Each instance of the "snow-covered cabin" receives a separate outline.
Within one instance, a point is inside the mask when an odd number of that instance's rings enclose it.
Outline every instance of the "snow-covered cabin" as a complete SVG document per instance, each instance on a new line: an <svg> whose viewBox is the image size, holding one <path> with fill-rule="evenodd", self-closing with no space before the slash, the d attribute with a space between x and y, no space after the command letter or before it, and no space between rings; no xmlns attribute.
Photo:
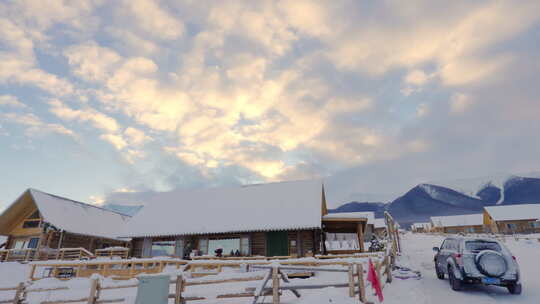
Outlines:
<svg viewBox="0 0 540 304"><path fill-rule="evenodd" d="M430 232L432 226L430 222L422 222L418 223L413 223L411 226L411 228L412 232L419 233L423 233Z"/></svg>
<svg viewBox="0 0 540 304"><path fill-rule="evenodd" d="M119 232L124 230L125 224L130 217L92 205L79 202L33 189L28 189L0 214L0 234L8 237L3 249L15 249L22 251L29 249L34 249L38 251L48 251L61 248L84 248L92 253L96 249L114 246L122 246L126 244L126 240L117 239Z"/></svg>
<svg viewBox="0 0 540 304"><path fill-rule="evenodd" d="M308 180L194 190L185 190L157 193L145 202L145 207L129 221L124 237L133 238L133 256L140 257L163 256L185 256L190 254L205 255L214 255L215 250L222 249L224 255L234 254L245 256L304 256L324 252L324 235L323 230L333 232L363 232L367 222L366 218L324 218L327 212L324 188L321 181Z"/></svg>
<svg viewBox="0 0 540 304"><path fill-rule="evenodd" d="M483 220L486 227L490 232L507 234L520 233L540 233L540 222L538 221L540 218L540 204L516 204L514 205L494 206L484 207Z"/></svg>
<svg viewBox="0 0 540 304"><path fill-rule="evenodd" d="M433 230L437 232L448 233L484 233L483 218L483 214L468 214L466 215L442 216L437 216L431 217L431 223Z"/></svg>

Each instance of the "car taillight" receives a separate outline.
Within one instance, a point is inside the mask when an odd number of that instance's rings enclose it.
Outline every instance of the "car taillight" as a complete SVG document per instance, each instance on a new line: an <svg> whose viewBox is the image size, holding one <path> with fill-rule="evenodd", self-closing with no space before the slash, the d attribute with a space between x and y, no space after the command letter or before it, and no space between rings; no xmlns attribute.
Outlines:
<svg viewBox="0 0 540 304"><path fill-rule="evenodd" d="M458 264L461 264L461 259L462 255L460 254L454 254L454 258L455 257Z"/></svg>
<svg viewBox="0 0 540 304"><path fill-rule="evenodd" d="M517 261L517 258L514 256L512 256L512 259L515 261Z"/></svg>

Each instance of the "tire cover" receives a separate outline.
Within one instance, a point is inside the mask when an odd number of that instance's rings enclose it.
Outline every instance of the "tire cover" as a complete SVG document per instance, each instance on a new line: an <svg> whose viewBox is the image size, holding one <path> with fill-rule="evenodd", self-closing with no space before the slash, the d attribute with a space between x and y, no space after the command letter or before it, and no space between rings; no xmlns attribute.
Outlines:
<svg viewBox="0 0 540 304"><path fill-rule="evenodd" d="M506 273L508 267L506 261L503 256L499 252L491 250L484 250L477 254L475 259L476 265L479 271L483 274L490 277L500 277Z"/></svg>

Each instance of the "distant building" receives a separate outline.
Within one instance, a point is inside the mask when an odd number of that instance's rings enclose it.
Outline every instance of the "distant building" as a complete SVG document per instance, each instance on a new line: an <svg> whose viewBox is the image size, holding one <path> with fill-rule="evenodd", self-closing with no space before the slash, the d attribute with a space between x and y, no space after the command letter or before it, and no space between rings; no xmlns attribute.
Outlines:
<svg viewBox="0 0 540 304"><path fill-rule="evenodd" d="M515 205L493 206L484 208L483 218L484 224L489 231L495 233L509 234L520 233L540 233L540 204L517 204Z"/></svg>
<svg viewBox="0 0 540 304"><path fill-rule="evenodd" d="M411 228L412 232L419 233L423 233L430 232L432 227L431 223L427 222L423 222L421 223L413 223L411 226Z"/></svg>
<svg viewBox="0 0 540 304"><path fill-rule="evenodd" d="M469 214L467 215L443 216L439 216L431 217L432 230L436 232L447 233L481 233L485 232L483 224L483 214Z"/></svg>

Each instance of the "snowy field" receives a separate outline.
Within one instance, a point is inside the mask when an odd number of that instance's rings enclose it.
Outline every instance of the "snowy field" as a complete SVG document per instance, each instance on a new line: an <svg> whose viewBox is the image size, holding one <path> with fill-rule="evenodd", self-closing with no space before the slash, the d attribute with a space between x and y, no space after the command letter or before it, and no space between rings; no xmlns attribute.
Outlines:
<svg viewBox="0 0 540 304"><path fill-rule="evenodd" d="M540 243L536 240L509 240L505 243L517 258L521 268L523 291L523 295L510 295L506 288L491 286L481 286L475 285L467 286L461 291L451 291L447 280L440 280L435 277L432 246L440 246L443 237L438 236L408 233L402 239L404 251L397 264L422 272L422 278L394 279L393 283L384 287L385 303L396 304L445 304L468 303L482 304L495 303L540 303ZM29 294L28 303L37 303L60 299L86 298L89 288L89 279L80 278L67 281L52 279L45 279L34 282L30 288L45 288L67 286L71 289ZM251 303L252 298L214 299L217 294L241 292L247 287L254 287L259 283L254 281L208 285L188 286L185 296L204 295L209 299L188 303L211 303L216 304ZM348 288L328 288L315 290L303 290L299 300L286 290L281 298L281 303L288 304L359 303L357 299L348 297ZM28 277L29 266L16 263L0 263L0 288L14 286ZM309 279L294 279L294 283L305 284L331 282L347 282L346 273L320 273ZM103 291L103 298L126 298L125 303L135 303L136 288ZM228 269L219 275L196 279L187 279L192 281L201 280L259 275L264 275L264 272L256 273L240 273L236 270ZM136 279L128 281L114 281L110 279L104 279L101 286L136 284ZM0 291L0 301L11 298L11 292ZM271 303L273 299L269 296L261 299L259 303ZM370 300L377 303L371 295ZM171 294L175 285L171 285ZM372 293L369 287L367 292Z"/></svg>

